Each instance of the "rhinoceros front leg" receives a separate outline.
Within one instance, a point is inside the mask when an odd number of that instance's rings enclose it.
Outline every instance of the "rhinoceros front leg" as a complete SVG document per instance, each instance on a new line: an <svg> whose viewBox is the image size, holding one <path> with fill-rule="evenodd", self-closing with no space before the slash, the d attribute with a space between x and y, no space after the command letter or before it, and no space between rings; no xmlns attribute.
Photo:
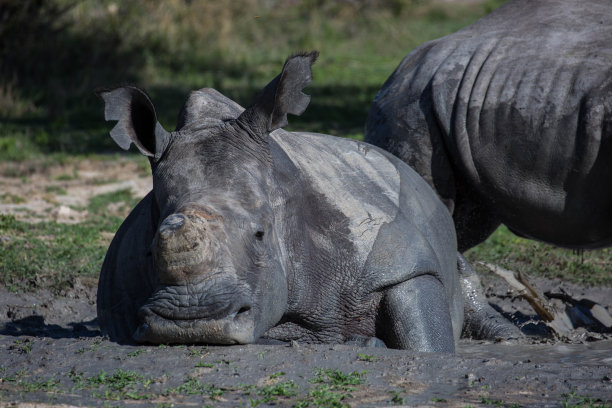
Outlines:
<svg viewBox="0 0 612 408"><path fill-rule="evenodd" d="M432 275L421 275L395 285L386 290L382 301L378 324L383 340L387 346L393 348L408 349L427 352L454 352L455 346L449 306L444 288L441 282Z"/></svg>

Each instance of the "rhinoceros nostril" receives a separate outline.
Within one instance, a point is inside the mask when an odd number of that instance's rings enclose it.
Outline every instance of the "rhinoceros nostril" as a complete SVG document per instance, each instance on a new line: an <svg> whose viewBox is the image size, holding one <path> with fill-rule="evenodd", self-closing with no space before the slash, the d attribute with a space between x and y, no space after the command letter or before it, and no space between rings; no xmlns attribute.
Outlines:
<svg viewBox="0 0 612 408"><path fill-rule="evenodd" d="M238 314L246 313L250 311L251 309L251 307L249 306L244 306L240 308L237 313Z"/></svg>
<svg viewBox="0 0 612 408"><path fill-rule="evenodd" d="M174 232L182 227L185 223L185 216L181 214L172 214L166 218L160 226L159 230L160 234L166 234Z"/></svg>
<svg viewBox="0 0 612 408"><path fill-rule="evenodd" d="M243 319L247 318L250 314L251 308L251 306L242 306L238 311L231 314L230 317L236 319Z"/></svg>

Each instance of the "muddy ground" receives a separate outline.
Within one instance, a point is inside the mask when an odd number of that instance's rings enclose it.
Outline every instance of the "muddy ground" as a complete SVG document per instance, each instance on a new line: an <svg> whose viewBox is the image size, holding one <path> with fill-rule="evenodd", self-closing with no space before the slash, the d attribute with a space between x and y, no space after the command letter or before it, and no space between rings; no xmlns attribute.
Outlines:
<svg viewBox="0 0 612 408"><path fill-rule="evenodd" d="M72 406L297 406L416 406L455 407L478 406L601 406L612 407L612 334L597 328L578 328L563 336L552 336L525 300L516 297L504 280L489 275L483 276L489 302L520 326L527 335L523 341L492 343L462 339L455 355L416 353L385 349L371 349L340 345L266 344L227 347L119 345L102 337L96 322L95 298L96 280L73 280L72 287L59 297L46 290L15 295L0 286L0 406L40 407L49 405ZM52 219L62 222L77 222L87 215L72 211L91 196L115 189L132 188L135 195L144 195L150 186L148 178L131 162L114 163L101 162L46 169L55 177L30 175L28 186L20 186L18 177L0 178L4 192L28 199L18 205L2 204L0 213L15 213L21 218ZM533 282L540 290L568 294L575 299L585 298L602 306L607 314L612 314L612 288L587 288L565 282L537 279ZM56 184L64 190L60 198L47 186ZM62 174L75 174L74 166L80 177L57 177ZM569 306L556 300L556 307L561 310Z"/></svg>

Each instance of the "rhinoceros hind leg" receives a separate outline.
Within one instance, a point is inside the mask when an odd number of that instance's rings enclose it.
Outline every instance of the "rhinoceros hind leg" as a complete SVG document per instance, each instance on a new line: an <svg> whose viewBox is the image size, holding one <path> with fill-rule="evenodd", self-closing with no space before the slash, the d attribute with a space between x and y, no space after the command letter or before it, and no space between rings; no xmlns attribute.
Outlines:
<svg viewBox="0 0 612 408"><path fill-rule="evenodd" d="M453 212L453 219L457 233L458 250L462 253L486 240L497 228L500 224L498 217L490 210L491 206L484 202L473 189L469 188L466 184L463 183L457 187L457 195Z"/></svg>
<svg viewBox="0 0 612 408"><path fill-rule="evenodd" d="M455 345L449 305L446 298L447 294L441 282L432 275L421 275L388 288L383 298L377 324L377 332L388 347L426 352L445 352L454 353Z"/></svg>
<svg viewBox="0 0 612 408"><path fill-rule="evenodd" d="M513 339L517 339L522 337L520 330L514 325L497 312L489 305L483 292L481 284L477 274L473 268L461 254L458 254L458 267L464 300L464 323L462 335L464 337L484 340Z"/></svg>

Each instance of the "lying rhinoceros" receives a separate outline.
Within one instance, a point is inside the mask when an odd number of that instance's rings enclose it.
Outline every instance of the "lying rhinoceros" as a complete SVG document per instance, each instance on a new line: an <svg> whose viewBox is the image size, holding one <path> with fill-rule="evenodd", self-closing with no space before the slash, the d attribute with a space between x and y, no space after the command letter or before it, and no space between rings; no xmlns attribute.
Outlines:
<svg viewBox="0 0 612 408"><path fill-rule="evenodd" d="M404 163L378 148L354 141L324 135L282 131L287 113L302 114L310 100L301 90L311 81L311 68L317 53L289 57L280 75L265 87L253 105L246 110L210 88L191 93L180 115L177 131L168 134L157 121L155 110L146 93L132 86L101 91L107 120L119 121L110 134L124 150L133 142L150 160L153 174L153 189L128 216L111 243L103 265L98 292L98 313L101 329L115 340L160 343L205 343L220 344L251 343L261 338L315 342L354 342L374 345L380 339L389 347L422 350L453 351L464 320L464 305L468 313L465 324L470 332L490 337L516 335L517 329L497 315L481 297L476 276L462 258L457 259L455 234L451 217L429 186Z"/></svg>
<svg viewBox="0 0 612 408"><path fill-rule="evenodd" d="M407 56L377 94L368 116L365 140L397 155L426 179L453 213L461 252L483 241L501 222L520 235L571 248L595 248L612 245L612 81L612 2L608 0L514 0L472 25L446 37L423 44Z"/></svg>

